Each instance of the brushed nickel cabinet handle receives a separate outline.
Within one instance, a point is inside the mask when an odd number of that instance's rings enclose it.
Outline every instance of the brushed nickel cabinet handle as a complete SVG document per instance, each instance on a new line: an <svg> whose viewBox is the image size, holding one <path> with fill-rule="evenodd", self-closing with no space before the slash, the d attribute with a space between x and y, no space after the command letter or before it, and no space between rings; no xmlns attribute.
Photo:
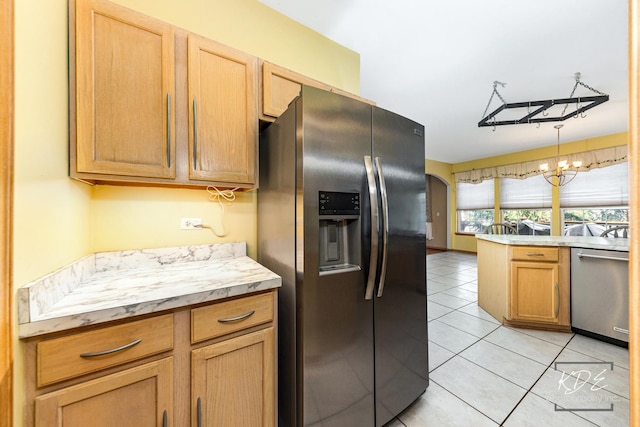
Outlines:
<svg viewBox="0 0 640 427"><path fill-rule="evenodd" d="M559 314L560 302L560 296L558 283L556 281L555 286L555 287L557 302L556 300L555 318L558 318Z"/></svg>
<svg viewBox="0 0 640 427"><path fill-rule="evenodd" d="M169 169L171 166L171 96L169 92L167 95L167 162Z"/></svg>
<svg viewBox="0 0 640 427"><path fill-rule="evenodd" d="M247 318L251 316L255 313L255 309L250 311L242 315L230 318L226 318L218 319L219 324L220 323L227 323L236 322Z"/></svg>
<svg viewBox="0 0 640 427"><path fill-rule="evenodd" d="M201 399L202 398L198 397L197 402L197 427L201 427L202 426L201 407Z"/></svg>
<svg viewBox="0 0 640 427"><path fill-rule="evenodd" d="M195 98L193 101L193 169L195 170L197 167L197 103Z"/></svg>
<svg viewBox="0 0 640 427"><path fill-rule="evenodd" d="M168 427L168 417L167 410L164 410L163 415L162 422L162 426L164 427Z"/></svg>
<svg viewBox="0 0 640 427"><path fill-rule="evenodd" d="M622 328L614 326L613 325L613 330L616 332L623 333L629 335L629 330L627 329Z"/></svg>
<svg viewBox="0 0 640 427"><path fill-rule="evenodd" d="M528 253L525 255L533 257L542 257L545 255L541 253Z"/></svg>
<svg viewBox="0 0 640 427"><path fill-rule="evenodd" d="M107 355L126 350L138 344L143 340L138 339L133 341L122 346L107 350L96 352L92 352L84 353L80 354L80 357L85 358L90 358L102 356Z"/></svg>

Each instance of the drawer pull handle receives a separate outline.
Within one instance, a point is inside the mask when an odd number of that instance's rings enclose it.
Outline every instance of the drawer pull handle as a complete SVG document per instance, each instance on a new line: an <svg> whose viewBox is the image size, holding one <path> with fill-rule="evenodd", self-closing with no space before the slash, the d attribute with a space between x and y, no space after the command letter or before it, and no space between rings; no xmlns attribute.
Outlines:
<svg viewBox="0 0 640 427"><path fill-rule="evenodd" d="M545 255L541 253L528 253L525 255L532 257L542 257Z"/></svg>
<svg viewBox="0 0 640 427"><path fill-rule="evenodd" d="M167 410L164 410L163 415L162 422L162 426L164 427L168 427L168 417Z"/></svg>
<svg viewBox="0 0 640 427"><path fill-rule="evenodd" d="M107 355L125 350L133 347L138 344L143 340L138 339L119 347L107 350L97 352L93 352L85 353L80 354L80 357L85 358L90 358L102 356Z"/></svg>
<svg viewBox="0 0 640 427"><path fill-rule="evenodd" d="M251 316L255 313L255 309L250 311L242 315L236 317L219 319L218 320L219 323L228 323L235 322L246 319L247 318Z"/></svg>
<svg viewBox="0 0 640 427"><path fill-rule="evenodd" d="M613 329L616 332L623 333L628 335L629 334L629 330L627 329L621 328L614 326Z"/></svg>

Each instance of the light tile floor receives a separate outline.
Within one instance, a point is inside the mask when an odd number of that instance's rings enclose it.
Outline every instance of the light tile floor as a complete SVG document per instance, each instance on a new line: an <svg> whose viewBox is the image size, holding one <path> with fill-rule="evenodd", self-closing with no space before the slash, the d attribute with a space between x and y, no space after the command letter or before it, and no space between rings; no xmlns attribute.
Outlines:
<svg viewBox="0 0 640 427"><path fill-rule="evenodd" d="M459 426L608 426L627 426L629 417L629 373L628 350L576 334L509 328L504 326L477 306L477 264L475 255L453 252L443 252L427 256L427 274L430 387L416 402L390 423L388 427Z"/></svg>

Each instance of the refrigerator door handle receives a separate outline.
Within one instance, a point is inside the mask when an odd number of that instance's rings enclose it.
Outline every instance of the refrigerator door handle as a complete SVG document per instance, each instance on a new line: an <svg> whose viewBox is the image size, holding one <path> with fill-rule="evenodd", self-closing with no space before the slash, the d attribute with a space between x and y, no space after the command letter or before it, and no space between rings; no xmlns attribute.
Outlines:
<svg viewBox="0 0 640 427"><path fill-rule="evenodd" d="M383 232L382 241L382 252L381 271L378 284L378 290L377 297L382 297L384 289L387 264L388 240L389 229L388 218L388 212L389 214L387 191L382 167L380 157L375 157L375 164L378 171L378 175L380 187L380 193L382 209L382 228Z"/></svg>
<svg viewBox="0 0 640 427"><path fill-rule="evenodd" d="M372 160L370 156L364 156L364 161L366 170L371 210L371 238L370 257L368 278L365 293L365 300L369 300L373 297L376 273L377 270L379 238L378 233L378 206L377 201L378 199L376 182Z"/></svg>

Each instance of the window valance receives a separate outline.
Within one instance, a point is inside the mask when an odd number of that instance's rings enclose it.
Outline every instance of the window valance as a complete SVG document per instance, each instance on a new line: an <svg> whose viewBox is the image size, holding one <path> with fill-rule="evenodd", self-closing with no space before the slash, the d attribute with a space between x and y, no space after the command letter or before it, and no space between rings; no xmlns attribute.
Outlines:
<svg viewBox="0 0 640 427"><path fill-rule="evenodd" d="M549 164L550 169L555 169L556 165L556 156L552 158L544 159L519 163L472 170L468 171L458 172L454 174L455 182L476 183L495 178L510 178L523 179L542 174L540 168L540 164L545 163ZM627 161L628 155L627 145L619 146L577 153L568 154L560 156L560 160L567 160L570 165L574 161L582 161L582 165L578 171L588 171L592 169L605 167L611 165Z"/></svg>

